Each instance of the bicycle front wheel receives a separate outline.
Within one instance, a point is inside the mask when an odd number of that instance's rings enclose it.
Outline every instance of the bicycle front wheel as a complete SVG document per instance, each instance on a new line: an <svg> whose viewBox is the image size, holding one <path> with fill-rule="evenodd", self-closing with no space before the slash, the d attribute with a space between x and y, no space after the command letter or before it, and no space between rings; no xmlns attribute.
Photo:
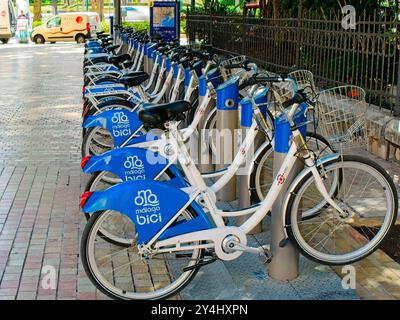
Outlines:
<svg viewBox="0 0 400 320"><path fill-rule="evenodd" d="M271 187L274 180L273 168L274 158L274 151L271 145L266 145L254 162L254 169L250 176L249 184L250 188L252 205L263 201ZM328 141L321 136L312 132L307 132L307 145L319 158L334 153L334 150L330 146Z"/></svg>
<svg viewBox="0 0 400 320"><path fill-rule="evenodd" d="M285 216L288 236L299 248L302 254L313 260L323 264L334 265L342 265L352 263L364 258L374 252L386 237L396 220L398 207L398 197L396 189L392 180L385 170L372 161L358 156L343 156L324 165L324 183L327 190L335 189L335 193L331 191L332 199L343 212L339 212L324 200L317 188L314 176L310 173L303 178L291 192ZM310 216L308 212L317 208L319 212L315 212ZM340 171L340 179L334 179ZM324 202L324 206L319 205Z"/></svg>

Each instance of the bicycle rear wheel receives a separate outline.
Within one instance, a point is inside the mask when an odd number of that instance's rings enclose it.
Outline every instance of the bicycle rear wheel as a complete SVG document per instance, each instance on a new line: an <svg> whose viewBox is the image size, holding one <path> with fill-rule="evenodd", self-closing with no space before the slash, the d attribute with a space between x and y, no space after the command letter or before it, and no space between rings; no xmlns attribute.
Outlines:
<svg viewBox="0 0 400 320"><path fill-rule="evenodd" d="M124 237L132 243L128 246L120 246L110 243L108 239L104 239L101 230L109 217L110 211L94 212L86 225L81 239L81 252L82 262L87 275L94 285L105 294L115 299L125 299L129 300L140 299L163 299L175 294L184 288L197 273L198 269L197 265L204 256L204 249L194 249L185 251L151 255L147 259L143 259L138 253L137 238L134 225L131 221L119 226L120 230L113 230L119 233L119 237ZM182 219L193 219L194 215L189 207L182 215ZM185 270L186 266L192 268Z"/></svg>
<svg viewBox="0 0 400 320"><path fill-rule="evenodd" d="M352 263L364 258L375 251L388 234L397 217L398 205L398 195L392 180L385 170L372 161L358 156L345 156L324 165L324 183L327 190L335 189L335 192L330 192L335 203L343 210L341 214L323 199L317 188L314 176L310 173L299 182L291 192L285 214L286 227L289 238L298 246L302 254L313 260L323 264L334 265L342 265ZM335 177L339 171L342 178L338 181ZM307 213L311 210L315 211L312 216Z"/></svg>

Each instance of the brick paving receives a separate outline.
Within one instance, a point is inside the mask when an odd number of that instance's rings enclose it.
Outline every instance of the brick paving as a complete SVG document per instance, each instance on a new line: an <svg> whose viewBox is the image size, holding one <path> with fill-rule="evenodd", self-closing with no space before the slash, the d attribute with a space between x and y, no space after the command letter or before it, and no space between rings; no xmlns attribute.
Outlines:
<svg viewBox="0 0 400 320"><path fill-rule="evenodd" d="M80 111L81 107L81 63L83 48L73 44L57 44L57 45L10 47L0 46L0 61L1 69L0 86L2 90L0 98L0 275L0 299L101 299L106 298L95 289L85 275L78 255L80 234L84 225L84 219L78 208L78 200L81 193L80 153L81 127ZM56 280L54 284L47 278L54 273Z"/></svg>
<svg viewBox="0 0 400 320"><path fill-rule="evenodd" d="M80 170L81 117L81 70L82 48L74 44L57 44L40 46L0 46L0 63L1 67L0 86L2 90L0 97L0 290L0 299L107 299L88 280L83 270L78 253L80 236L86 222L78 207L78 199L86 178L82 177ZM258 264L256 257L245 256L240 261L232 263L218 263L205 267L209 272L205 278L203 271L183 292L181 297L194 299L209 298L261 299L280 298L292 299L307 298L315 299L355 298L354 293L342 291L339 278L334 273L302 259L301 277L289 285L273 282L264 273L262 264ZM380 266L366 263L366 271L380 273ZM356 292L363 296L361 289L366 289L366 297L374 297L366 284ZM397 298L398 287L392 285L387 291ZM392 266L391 274L397 274L398 264L393 265L389 259L387 267ZM400 167L395 164L386 164L393 173ZM227 279L228 283L216 281L218 273L218 279ZM55 283L48 279L54 274Z"/></svg>

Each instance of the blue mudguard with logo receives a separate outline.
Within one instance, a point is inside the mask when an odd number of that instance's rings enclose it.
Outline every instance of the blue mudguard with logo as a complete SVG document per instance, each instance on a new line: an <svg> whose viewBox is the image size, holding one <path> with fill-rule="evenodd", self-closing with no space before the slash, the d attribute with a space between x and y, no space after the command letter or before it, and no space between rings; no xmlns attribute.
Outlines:
<svg viewBox="0 0 400 320"><path fill-rule="evenodd" d="M118 110L110 110L104 111L99 114L95 116L88 116L83 125L84 128L99 127L105 128L109 131L113 138L114 146L117 147L121 146L131 135L137 133L142 126L142 122L139 120L136 112L132 112L127 110L120 109Z"/></svg>
<svg viewBox="0 0 400 320"><path fill-rule="evenodd" d="M154 181L141 181L139 182L131 181L116 185L104 191L94 192L87 201L82 210L89 213L106 210L113 210L127 215L135 225L135 229L138 236L138 244L145 244L153 238L183 207L187 205L190 200L189 195L180 189L168 185L162 182ZM193 201L192 211L194 216L193 220L178 219L166 230L163 233L159 239L164 239L182 234L209 229L213 227L207 216L201 208Z"/></svg>
<svg viewBox="0 0 400 320"><path fill-rule="evenodd" d="M88 94L99 94L106 93L110 94L110 95L115 93L116 94L126 91L126 87L122 84L115 83L111 82L105 82L100 85L102 86L94 86L90 88L85 88L84 97Z"/></svg>
<svg viewBox="0 0 400 320"><path fill-rule="evenodd" d="M87 174L104 171L109 172L118 176L123 181L148 180L154 180L159 177L161 173L166 171L169 167L169 175L171 179L165 182L165 183L179 187L185 187L187 184L180 171L171 165L168 160L157 153L142 148L127 147L108 151L101 155L97 156L91 156L83 168L83 172Z"/></svg>
<svg viewBox="0 0 400 320"><path fill-rule="evenodd" d="M128 147L130 148L123 148L111 150L101 155L90 157L83 169L83 173L93 173L99 171L106 171L115 174L124 181L145 180L153 180L160 175L160 173L164 172L169 165L169 163L167 159L152 151L140 148Z"/></svg>

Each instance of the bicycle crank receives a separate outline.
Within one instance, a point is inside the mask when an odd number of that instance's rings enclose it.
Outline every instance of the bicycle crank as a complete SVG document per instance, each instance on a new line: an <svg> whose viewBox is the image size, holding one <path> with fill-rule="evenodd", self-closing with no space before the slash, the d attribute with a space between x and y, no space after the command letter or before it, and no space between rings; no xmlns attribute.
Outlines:
<svg viewBox="0 0 400 320"><path fill-rule="evenodd" d="M264 264L265 263L270 263L272 259L272 254L270 253L269 246L251 247L248 246L240 242L238 238L234 236L230 235L224 239L222 243L223 247L223 250L228 253L232 253L236 251L252 253L252 254L256 254L260 257L265 258Z"/></svg>

